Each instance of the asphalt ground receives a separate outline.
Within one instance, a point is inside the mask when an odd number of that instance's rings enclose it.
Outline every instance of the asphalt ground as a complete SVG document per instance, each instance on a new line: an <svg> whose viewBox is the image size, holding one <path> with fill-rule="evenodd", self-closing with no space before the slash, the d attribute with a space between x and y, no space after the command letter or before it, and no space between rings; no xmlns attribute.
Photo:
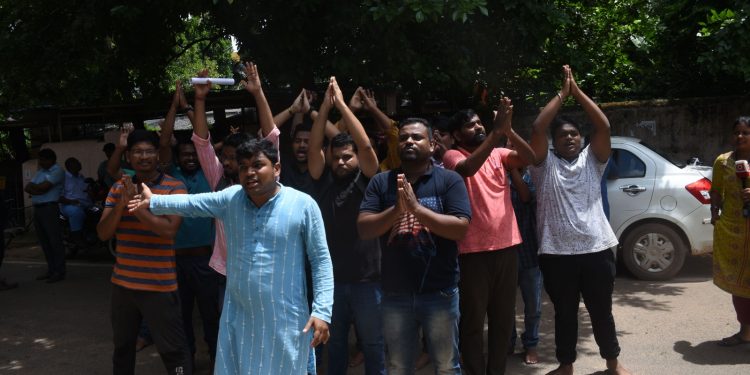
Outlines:
<svg viewBox="0 0 750 375"><path fill-rule="evenodd" d="M83 259L69 261L67 280L50 285L33 279L46 270L41 250L31 242L18 241L8 250L1 275L20 284L18 289L0 292L0 374L111 374L111 329L109 315L111 261L105 253L87 255ZM666 282L646 282L632 279L626 275L618 276L613 297L615 318L622 351L620 359L625 366L637 374L750 374L750 345L728 348L716 346L717 340L735 333L738 327L729 295L715 287L711 281L711 258L705 257L690 257L680 274L673 280ZM540 364L525 365L519 352L508 360L507 374L543 374L555 368L553 311L547 296L543 294L543 310L539 346ZM579 328L578 360L575 364L576 374L604 374L604 360L599 357L585 309L582 304ZM150 346L137 355L136 374L163 374L165 370L154 347ZM199 338L195 374L209 374L206 347ZM197 311L194 323L197 337L203 337ZM364 374L362 365L349 370L349 374ZM417 374L430 374L434 371L429 365ZM518 314L518 326L522 329L522 315Z"/></svg>

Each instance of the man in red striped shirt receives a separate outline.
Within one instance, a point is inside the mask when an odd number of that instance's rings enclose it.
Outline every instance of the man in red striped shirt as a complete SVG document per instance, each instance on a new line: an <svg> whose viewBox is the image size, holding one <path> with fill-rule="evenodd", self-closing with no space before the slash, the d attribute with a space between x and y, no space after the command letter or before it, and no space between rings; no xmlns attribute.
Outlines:
<svg viewBox="0 0 750 375"><path fill-rule="evenodd" d="M117 254L112 277L111 317L112 321L114 346L113 362L114 374L133 374L135 365L135 347L138 330L142 319L147 320L158 351L169 373L187 375L192 373L191 356L183 329L177 288L174 237L181 222L180 216L156 216L145 210L134 213L128 213L127 202L138 193L137 186L144 182L156 194L186 194L187 190L182 182L158 171L158 139L153 133L143 130L136 130L128 136L126 155L135 172L134 177L126 176L113 185L107 197L101 220L97 227L99 237L104 241L115 235L117 239Z"/></svg>

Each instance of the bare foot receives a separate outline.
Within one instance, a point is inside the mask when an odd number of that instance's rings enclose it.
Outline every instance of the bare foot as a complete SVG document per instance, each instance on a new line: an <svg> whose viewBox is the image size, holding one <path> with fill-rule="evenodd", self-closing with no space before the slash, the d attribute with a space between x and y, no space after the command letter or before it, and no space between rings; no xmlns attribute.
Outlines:
<svg viewBox="0 0 750 375"><path fill-rule="evenodd" d="M141 351L147 347L153 344L153 342L144 338L139 335L137 338L136 347L136 352L140 352Z"/></svg>
<svg viewBox="0 0 750 375"><path fill-rule="evenodd" d="M416 362L416 370L419 370L423 368L428 365L430 361L428 353L422 352L418 358Z"/></svg>
<svg viewBox="0 0 750 375"><path fill-rule="evenodd" d="M572 375L573 373L573 366L572 364L568 364L564 365L561 364L558 368L554 370L547 373L546 375Z"/></svg>
<svg viewBox="0 0 750 375"><path fill-rule="evenodd" d="M359 351L357 351L351 358L349 362L349 367L356 367L360 365L364 362L364 357L363 352Z"/></svg>
<svg viewBox="0 0 750 375"><path fill-rule="evenodd" d="M539 362L538 357L538 353L536 349L534 348L526 348L526 350L524 356L524 363L527 364L535 364Z"/></svg>
<svg viewBox="0 0 750 375"><path fill-rule="evenodd" d="M608 374L619 375L632 375L632 373L626 369L621 365L617 359L612 359L614 360L607 360L607 372Z"/></svg>

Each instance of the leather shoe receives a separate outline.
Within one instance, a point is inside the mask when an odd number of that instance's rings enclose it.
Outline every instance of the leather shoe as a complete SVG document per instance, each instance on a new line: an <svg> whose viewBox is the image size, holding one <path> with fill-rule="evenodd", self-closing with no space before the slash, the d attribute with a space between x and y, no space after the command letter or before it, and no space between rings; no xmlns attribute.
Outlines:
<svg viewBox="0 0 750 375"><path fill-rule="evenodd" d="M52 275L49 273L45 273L36 277L36 280L39 281L49 279Z"/></svg>
<svg viewBox="0 0 750 375"><path fill-rule="evenodd" d="M53 283L64 280L65 279L65 275L63 274L52 274L46 281L46 283Z"/></svg>

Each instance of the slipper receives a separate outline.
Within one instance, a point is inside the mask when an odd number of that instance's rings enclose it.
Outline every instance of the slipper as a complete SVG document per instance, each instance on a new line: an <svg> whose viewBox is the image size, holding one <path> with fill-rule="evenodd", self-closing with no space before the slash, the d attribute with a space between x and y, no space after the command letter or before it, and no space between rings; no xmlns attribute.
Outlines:
<svg viewBox="0 0 750 375"><path fill-rule="evenodd" d="M717 345L724 347L730 347L742 345L750 344L750 340L746 340L742 339L739 333L738 333L728 337L724 338L717 342Z"/></svg>

